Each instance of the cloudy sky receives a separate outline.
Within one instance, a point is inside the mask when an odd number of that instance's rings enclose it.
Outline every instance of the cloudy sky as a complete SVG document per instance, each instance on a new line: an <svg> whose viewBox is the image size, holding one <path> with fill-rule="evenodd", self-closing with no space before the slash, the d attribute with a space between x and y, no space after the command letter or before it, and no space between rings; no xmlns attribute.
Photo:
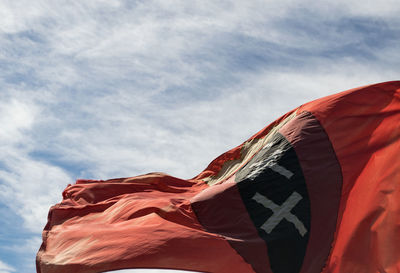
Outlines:
<svg viewBox="0 0 400 273"><path fill-rule="evenodd" d="M154 171L161 171L183 178L191 178L204 169L211 160L223 152L238 145L279 116L303 103L319 97L366 84L399 79L400 51L400 5L394 0L276 1L223 1L193 0L128 1L108 0L100 1L0 0L0 273L21 272L33 273L35 255L41 243L41 232L46 222L49 207L60 201L62 189L79 178L103 179L138 175Z"/></svg>

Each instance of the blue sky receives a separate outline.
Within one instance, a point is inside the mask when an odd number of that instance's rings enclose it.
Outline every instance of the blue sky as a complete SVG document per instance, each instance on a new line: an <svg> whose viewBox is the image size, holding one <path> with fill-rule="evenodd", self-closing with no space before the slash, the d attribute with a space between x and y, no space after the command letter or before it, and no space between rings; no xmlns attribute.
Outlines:
<svg viewBox="0 0 400 273"><path fill-rule="evenodd" d="M35 272L34 260L41 241L41 231L45 224L49 207L60 201L62 189L79 178L103 179L136 175L159 170L185 179L195 176L214 158L223 152L238 145L279 116L305 102L326 95L366 84L399 79L400 55L400 8L396 0L369 1L252 1L180 1L176 0L144 1L94 1L6 0L0 2L0 147L0 273Z"/></svg>

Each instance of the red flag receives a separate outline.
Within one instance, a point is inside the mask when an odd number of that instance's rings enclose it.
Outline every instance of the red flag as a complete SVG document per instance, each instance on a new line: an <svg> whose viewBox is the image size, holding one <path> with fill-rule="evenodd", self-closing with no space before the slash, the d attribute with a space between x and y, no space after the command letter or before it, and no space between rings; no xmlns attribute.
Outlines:
<svg viewBox="0 0 400 273"><path fill-rule="evenodd" d="M158 173L129 178L114 179L105 181L79 180L65 189L62 202L50 208L48 222L43 232L43 243L37 255L37 271L42 273L63 272L95 272L131 268L163 268L213 272L301 273L328 272L400 272L400 82L387 82L346 91L305 104L293 110L259 132L241 145L219 156L201 173L193 179L185 180Z"/></svg>

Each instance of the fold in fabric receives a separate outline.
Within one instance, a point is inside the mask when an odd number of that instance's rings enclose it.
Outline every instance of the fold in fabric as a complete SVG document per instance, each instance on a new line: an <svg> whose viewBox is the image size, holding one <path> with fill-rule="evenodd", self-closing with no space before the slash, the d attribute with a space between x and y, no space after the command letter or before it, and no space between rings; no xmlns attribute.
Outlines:
<svg viewBox="0 0 400 273"><path fill-rule="evenodd" d="M62 202L50 208L48 220L43 232L43 242L37 254L36 264L38 273L97 272L134 268L160 268L222 273L234 272L281 273L296 272L307 273L400 272L400 82L396 81L356 88L307 103L284 115L240 145L216 158L204 171L192 179L184 180L160 173L102 181L98 180L80 180L64 189Z"/></svg>

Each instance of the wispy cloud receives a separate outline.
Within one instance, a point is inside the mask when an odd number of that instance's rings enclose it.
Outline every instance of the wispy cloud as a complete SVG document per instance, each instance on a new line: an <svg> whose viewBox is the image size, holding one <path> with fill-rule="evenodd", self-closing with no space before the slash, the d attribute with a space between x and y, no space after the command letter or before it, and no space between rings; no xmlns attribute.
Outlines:
<svg viewBox="0 0 400 273"><path fill-rule="evenodd" d="M9 265L5 263L0 260L0 273L6 273L15 272L16 270L12 267Z"/></svg>
<svg viewBox="0 0 400 273"><path fill-rule="evenodd" d="M33 263L24 269L33 270L34 249L39 247L40 232L44 225L49 206L60 201L62 189L76 178L106 178L135 175L153 171L163 171L186 179L197 174L216 156L240 143L282 114L307 101L335 92L361 85L398 78L400 54L400 8L394 1L334 1L317 3L309 1L161 1L86 1L81 3L19 0L0 2L0 139L0 196L1 214L14 215L13 221L5 223L0 239L11 247L16 245L16 239L7 238L16 222L22 225L20 233L24 238L20 245L30 242L31 248L28 255ZM22 254L14 247L7 249L17 256ZM16 268L15 259L2 259ZM6 251L3 244L0 256Z"/></svg>

